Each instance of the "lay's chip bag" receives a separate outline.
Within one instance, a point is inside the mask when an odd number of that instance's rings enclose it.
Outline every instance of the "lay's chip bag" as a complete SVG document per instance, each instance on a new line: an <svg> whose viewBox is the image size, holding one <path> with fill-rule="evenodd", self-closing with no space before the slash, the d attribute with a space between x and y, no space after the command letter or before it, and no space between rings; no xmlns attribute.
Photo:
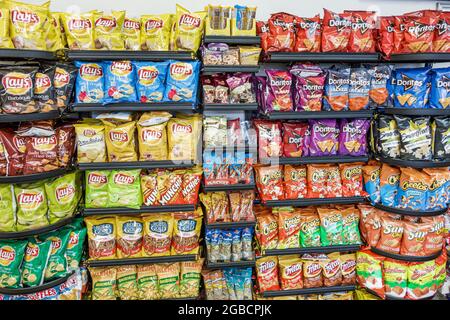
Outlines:
<svg viewBox="0 0 450 320"><path fill-rule="evenodd" d="M108 207L125 207L130 208L139 209L142 204L142 197L140 181L140 175L141 169L135 170L115 170L111 171L110 178L108 184Z"/></svg>
<svg viewBox="0 0 450 320"><path fill-rule="evenodd" d="M431 108L443 109L447 109L450 105L450 67L445 68L436 68L431 70L431 88L430 95L429 104Z"/></svg>
<svg viewBox="0 0 450 320"><path fill-rule="evenodd" d="M166 87L164 95L164 101L169 102L190 102L195 103L197 99L197 94L199 78L200 61L178 61L170 60L166 82Z"/></svg>
<svg viewBox="0 0 450 320"><path fill-rule="evenodd" d="M422 68L404 68L396 69L396 77L394 93L394 107L399 108L426 108L429 90L428 86L429 76L429 69L427 66Z"/></svg>
<svg viewBox="0 0 450 320"><path fill-rule="evenodd" d="M430 176L425 173L413 168L400 168L401 171L399 187L397 195L397 206L402 209L419 210L426 210L427 194L431 180Z"/></svg>
<svg viewBox="0 0 450 320"><path fill-rule="evenodd" d="M21 276L21 272L20 267L22 264L23 259L27 245L27 241L13 240L15 241L4 241L0 242L0 288L17 288L20 286Z"/></svg>
<svg viewBox="0 0 450 320"><path fill-rule="evenodd" d="M11 40L10 35L10 21L9 10L5 8L0 8L0 48L14 48L14 46Z"/></svg>
<svg viewBox="0 0 450 320"><path fill-rule="evenodd" d="M169 49L170 34L172 22L172 15L168 14L161 14L159 15L145 15L141 16L141 50L156 51L168 51Z"/></svg>
<svg viewBox="0 0 450 320"><path fill-rule="evenodd" d="M108 62L105 62L105 92L107 93L104 103L130 102L134 102L137 100L135 86L135 74L133 64L129 61L112 61Z"/></svg>
<svg viewBox="0 0 450 320"><path fill-rule="evenodd" d="M86 238L87 233L87 229L84 225L82 218L76 218L68 227L71 231L69 241L66 250L65 255L66 253L67 262L69 270L74 270L78 269L82 256L84 248L84 242Z"/></svg>
<svg viewBox="0 0 450 320"><path fill-rule="evenodd" d="M124 46L126 50L131 50L135 51L140 50L141 32L141 23L139 18L129 18L125 17L122 28L122 35L124 42Z"/></svg>
<svg viewBox="0 0 450 320"><path fill-rule="evenodd" d="M43 182L35 182L37 183L22 185L15 185L14 188L15 198L17 206L17 230L20 231L28 230L41 227L49 224L47 217L48 206L47 202L47 198Z"/></svg>
<svg viewBox="0 0 450 320"><path fill-rule="evenodd" d="M0 232L12 232L16 230L16 224L15 207L13 201L14 194L13 193L13 185L7 184L0 184Z"/></svg>
<svg viewBox="0 0 450 320"><path fill-rule="evenodd" d="M334 68L330 68L327 72L327 76L325 84L325 94L323 102L323 109L326 111L339 111L348 110L349 106L349 98L348 94L350 86L350 68L342 68L338 69Z"/></svg>
<svg viewBox="0 0 450 320"><path fill-rule="evenodd" d="M94 12L87 12L89 13L77 14L71 14L65 13L61 15L63 25L67 39L69 49L74 50L91 50L95 49L94 38Z"/></svg>
<svg viewBox="0 0 450 320"><path fill-rule="evenodd" d="M22 266L22 283L24 286L31 287L41 285L44 281L44 272L46 268L51 252L52 241L39 242L32 240L34 241L29 241L25 251L24 260Z"/></svg>
<svg viewBox="0 0 450 320"><path fill-rule="evenodd" d="M86 171L85 176L85 208L100 208L108 206L108 184L110 176L110 171L106 170L102 171Z"/></svg>
<svg viewBox="0 0 450 320"><path fill-rule="evenodd" d="M70 237L71 229L62 229L55 231L51 232L45 235L41 235L40 238L45 241L51 241L51 252L45 271L45 282L51 281L65 276L67 273L67 259L65 253Z"/></svg>
<svg viewBox="0 0 450 320"><path fill-rule="evenodd" d="M167 133L166 128L169 120L172 116L170 113L162 111L155 111L153 112L147 112L142 115L137 123L139 147L139 160L143 161L164 160L168 158Z"/></svg>
<svg viewBox="0 0 450 320"><path fill-rule="evenodd" d="M51 13L48 17L44 26L45 33L46 45L47 50L51 51L55 51L64 48L62 41L61 33L61 29L59 17L52 14Z"/></svg>
<svg viewBox="0 0 450 320"><path fill-rule="evenodd" d="M177 4L176 9L176 13L175 18L176 22L175 39L175 43L177 50L190 51L196 52L199 48L201 42L205 18L207 14L206 12L191 12L181 6Z"/></svg>
<svg viewBox="0 0 450 320"><path fill-rule="evenodd" d="M112 11L111 15L103 15L102 13L98 13L94 14L94 41L96 49L111 50L124 50L124 42L121 34L122 30L122 26L124 22L125 16L125 11Z"/></svg>
<svg viewBox="0 0 450 320"><path fill-rule="evenodd" d="M168 60L163 62L132 62L136 72L136 85L137 97L138 101L142 103L153 102L162 102L165 89L166 76L168 69L169 64Z"/></svg>
<svg viewBox="0 0 450 320"><path fill-rule="evenodd" d="M108 159L111 162L118 162L137 161L137 154L135 148L135 138L136 122L132 121L123 123L119 122L112 121L102 120L105 126L105 137L107 149Z"/></svg>
<svg viewBox="0 0 450 320"><path fill-rule="evenodd" d="M104 94L105 90L104 85L104 80L105 66L103 63L91 62L84 62L76 61L75 65L78 69L78 74L76 80L76 94L75 99L76 103L100 103L104 102Z"/></svg>

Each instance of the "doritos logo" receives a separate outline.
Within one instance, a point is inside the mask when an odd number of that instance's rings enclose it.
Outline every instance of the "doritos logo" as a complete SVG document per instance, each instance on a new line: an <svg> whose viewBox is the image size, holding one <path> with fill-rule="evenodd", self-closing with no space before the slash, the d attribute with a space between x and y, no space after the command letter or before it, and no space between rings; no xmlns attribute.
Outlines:
<svg viewBox="0 0 450 320"><path fill-rule="evenodd" d="M436 25L437 32L438 36L440 36L446 33L449 28L449 26L445 19L440 19Z"/></svg>
<svg viewBox="0 0 450 320"><path fill-rule="evenodd" d="M337 15L335 15L334 18L329 20L329 27L334 27L336 28L338 32L340 32L346 28L351 27L352 25L351 21L350 21L346 19L342 19Z"/></svg>
<svg viewBox="0 0 450 320"><path fill-rule="evenodd" d="M293 22L287 22L283 20L282 20L277 19L273 22L274 26L281 27L284 31L288 30L292 30L294 26Z"/></svg>
<svg viewBox="0 0 450 320"><path fill-rule="evenodd" d="M369 23L358 17L355 22L353 22L351 26L353 30L359 30L361 34L363 34L367 32L368 30L372 29L372 24Z"/></svg>
<svg viewBox="0 0 450 320"><path fill-rule="evenodd" d="M425 33L434 31L435 27L434 25L429 25L425 24L415 21L414 24L415 25L408 28L408 32L414 35L418 38L422 37Z"/></svg>
<svg viewBox="0 0 450 320"><path fill-rule="evenodd" d="M450 78L446 77L448 76L443 76L441 80L440 78L437 82L437 87L440 88L445 88L448 92L450 89Z"/></svg>
<svg viewBox="0 0 450 320"><path fill-rule="evenodd" d="M318 23L318 22L306 19L303 19L305 20L299 23L300 28L305 29L307 29L316 30L320 28L320 23Z"/></svg>
<svg viewBox="0 0 450 320"><path fill-rule="evenodd" d="M347 91L347 88L342 87L349 84L350 82L351 81L347 78L343 78L333 73L331 73L328 79L328 84L330 85L334 85L336 91Z"/></svg>
<svg viewBox="0 0 450 320"><path fill-rule="evenodd" d="M401 75L401 79L397 79L396 84L398 86L403 86L404 90L406 91L411 89L414 87L420 87L423 85L423 81L413 79L403 74Z"/></svg>

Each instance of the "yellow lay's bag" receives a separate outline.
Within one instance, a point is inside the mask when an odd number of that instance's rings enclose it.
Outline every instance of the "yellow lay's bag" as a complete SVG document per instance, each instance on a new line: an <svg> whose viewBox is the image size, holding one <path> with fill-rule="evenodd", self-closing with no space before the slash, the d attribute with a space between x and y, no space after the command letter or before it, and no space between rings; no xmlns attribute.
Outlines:
<svg viewBox="0 0 450 320"><path fill-rule="evenodd" d="M124 41L124 45L126 50L131 50L135 51L140 50L141 28L141 23L139 18L125 18L122 29L122 36Z"/></svg>
<svg viewBox="0 0 450 320"><path fill-rule="evenodd" d="M10 29L9 16L9 10L5 8L0 8L0 48L14 48L14 46L11 40L10 36L9 27Z"/></svg>
<svg viewBox="0 0 450 320"><path fill-rule="evenodd" d="M111 50L124 50L124 42L121 34L124 21L125 17L125 11L112 11L112 15L103 15L102 13L98 13L94 15L95 19L94 27L94 40L96 49Z"/></svg>
<svg viewBox="0 0 450 320"><path fill-rule="evenodd" d="M140 154L139 161L166 160L168 155L167 146L167 134L166 129L167 123L172 116L170 113L162 111L157 111L153 112L147 112L142 115L137 123L139 147L139 152Z"/></svg>
<svg viewBox="0 0 450 320"><path fill-rule="evenodd" d="M89 13L77 14L64 14L61 16L63 25L67 39L69 49L85 49L83 50L95 49L94 40L94 12L87 12Z"/></svg>
<svg viewBox="0 0 450 320"><path fill-rule="evenodd" d="M20 49L29 49L46 50L47 48L45 38L45 29L44 29L47 18L49 14L49 6L50 2L47 2L41 5L33 5L15 1L4 1L5 8L9 10L10 24L10 35L15 48Z"/></svg>
<svg viewBox="0 0 450 320"><path fill-rule="evenodd" d="M123 123L117 123L112 121L102 120L105 126L105 138L107 149L108 159L110 162L119 161L127 162L128 161L137 161L137 154L135 148L135 135L136 125L135 121Z"/></svg>
<svg viewBox="0 0 450 320"><path fill-rule="evenodd" d="M204 20L207 14L206 12L194 12L192 13L188 10L177 4L176 11L176 20L175 43L178 50L188 51L192 51L196 52L200 45L203 32L204 24Z"/></svg>
<svg viewBox="0 0 450 320"><path fill-rule="evenodd" d="M67 47L67 39L64 28L62 20L62 15L63 17L64 13L58 12L52 12L51 15L52 16L55 18L56 23L59 27L60 29L59 33L61 38L61 42L63 47Z"/></svg>
<svg viewBox="0 0 450 320"><path fill-rule="evenodd" d="M45 35L46 45L47 50L51 51L55 51L64 48L61 38L61 28L59 18L60 17L50 14L46 22L44 27L45 31Z"/></svg>
<svg viewBox="0 0 450 320"><path fill-rule="evenodd" d="M172 15L168 14L163 14L159 15L145 15L141 16L141 50L160 51L169 51L170 34L172 19Z"/></svg>

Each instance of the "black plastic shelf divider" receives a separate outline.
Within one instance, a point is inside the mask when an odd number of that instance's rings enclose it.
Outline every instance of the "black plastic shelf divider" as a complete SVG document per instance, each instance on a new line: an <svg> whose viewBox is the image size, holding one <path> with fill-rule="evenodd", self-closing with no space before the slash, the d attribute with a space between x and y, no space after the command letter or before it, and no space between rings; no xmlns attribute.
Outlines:
<svg viewBox="0 0 450 320"><path fill-rule="evenodd" d="M87 60L91 61L108 60L135 60L146 61L167 60L171 59L178 60L192 60L196 57L194 53L189 51L133 51L119 50L115 51L95 50L68 50L66 53L66 57L70 60Z"/></svg>
<svg viewBox="0 0 450 320"><path fill-rule="evenodd" d="M256 221L241 221L237 222L224 222L210 223L212 224L205 223L205 227L211 229L229 229L236 228L253 227L256 225Z"/></svg>
<svg viewBox="0 0 450 320"><path fill-rule="evenodd" d="M0 58L7 59L27 59L50 60L56 60L56 56L54 52L42 50L20 49L0 49Z"/></svg>
<svg viewBox="0 0 450 320"><path fill-rule="evenodd" d="M0 238L1 240L10 239L23 239L56 230L65 226L69 224L74 220L75 216L71 216L73 217L66 218L59 221L53 224L38 228L30 230L15 232L0 232Z"/></svg>
<svg viewBox="0 0 450 320"><path fill-rule="evenodd" d="M46 172L39 173L27 175L17 176L0 176L0 183L10 183L15 184L24 183L28 183L42 180L57 177L63 175L71 171L69 170L71 169L64 168L60 168L58 169Z"/></svg>
<svg viewBox="0 0 450 320"><path fill-rule="evenodd" d="M174 103L170 102L152 103L142 103L135 102L131 103L124 103L104 104L76 103L71 106L71 110L74 112L105 112L128 111L194 111L195 109L191 103Z"/></svg>
<svg viewBox="0 0 450 320"><path fill-rule="evenodd" d="M62 284L67 281L68 278L73 275L74 272L69 273L63 277L43 284L39 286L32 287L12 288L0 288L0 294L11 295L16 295L31 294L49 289Z"/></svg>
<svg viewBox="0 0 450 320"><path fill-rule="evenodd" d="M276 256L280 255L303 254L310 254L315 253L320 254L324 254L336 252L354 252L360 250L361 245L338 245L334 246L310 247L300 248L276 249L272 249L263 251L263 256Z"/></svg>
<svg viewBox="0 0 450 320"><path fill-rule="evenodd" d="M256 73L259 71L260 67L259 65L205 65L207 66L203 66L203 70L202 71L204 74L209 73L209 74L214 73L223 73L232 72L230 73L239 72L252 73Z"/></svg>
<svg viewBox="0 0 450 320"><path fill-rule="evenodd" d="M286 112L276 111L266 115L267 118L271 120L289 120L312 119L339 119L348 118L346 119L355 118L371 118L374 112L373 110L364 110L360 111L316 111L318 112L310 111Z"/></svg>
<svg viewBox="0 0 450 320"><path fill-rule="evenodd" d="M147 161L125 162L116 162L94 163L79 163L78 166L79 170L100 170L129 169L141 169L164 168L184 168L193 167L194 163L191 161L168 161Z"/></svg>
<svg viewBox="0 0 450 320"><path fill-rule="evenodd" d="M389 62L449 62L450 60L450 53L416 53L414 54L395 54L391 55L390 60L387 61Z"/></svg>
<svg viewBox="0 0 450 320"><path fill-rule="evenodd" d="M203 106L203 110L206 111L257 111L258 109L258 104L256 103L244 103L226 104L216 103L213 103L209 104L204 104Z"/></svg>
<svg viewBox="0 0 450 320"><path fill-rule="evenodd" d="M50 120L57 119L61 116L58 110L52 110L54 111L46 112L33 113L25 114L0 114L0 123L23 122L27 121Z"/></svg>
<svg viewBox="0 0 450 320"><path fill-rule="evenodd" d="M104 215L136 215L149 213L149 214L153 213L176 212L191 212L195 211L195 205L163 205L159 206L143 206L139 209L125 208L83 208L83 216Z"/></svg>
<svg viewBox="0 0 450 320"><path fill-rule="evenodd" d="M237 184L217 185L202 185L203 189L203 191L208 192L228 191L247 190L251 190L255 189L256 185L253 183L249 184Z"/></svg>
<svg viewBox="0 0 450 320"><path fill-rule="evenodd" d="M300 61L323 62L353 62L357 63L372 62L378 62L380 57L378 53L335 53L331 52L319 53L311 53L289 52L275 52L268 54L268 61L273 62L295 62Z"/></svg>
<svg viewBox="0 0 450 320"><path fill-rule="evenodd" d="M215 262L215 263L207 261L206 266L207 269L219 269L233 267L241 268L246 267L254 267L256 262L255 260L250 260L248 261L240 261L220 262Z"/></svg>
<svg viewBox="0 0 450 320"><path fill-rule="evenodd" d="M432 255L428 256L409 256L397 254L390 253L376 248L375 247L371 247L371 251L376 254L389 258L402 261L413 262L423 262L433 260L440 256L441 255L441 251Z"/></svg>
<svg viewBox="0 0 450 320"><path fill-rule="evenodd" d="M450 116L450 109L443 109L423 108L385 108L379 110L386 114L397 115L419 116Z"/></svg>
<svg viewBox="0 0 450 320"><path fill-rule="evenodd" d="M419 216L417 217L426 216L438 216L446 213L448 209L448 208L430 211L416 211L405 209L395 208L387 206L380 204L374 204L373 206L378 209L388 212L407 216Z"/></svg>
<svg viewBox="0 0 450 320"><path fill-rule="evenodd" d="M308 198L292 200L274 200L266 201L265 205L269 207L284 207L286 206L301 207L318 205L339 204L353 204L364 203L367 199L364 197L340 197L336 198Z"/></svg>
<svg viewBox="0 0 450 320"><path fill-rule="evenodd" d="M204 38L204 42L205 44L212 43L223 43L235 45L259 45L260 43L260 37L258 36L205 36Z"/></svg>
<svg viewBox="0 0 450 320"><path fill-rule="evenodd" d="M229 145L231 146L212 147L205 147L203 148L203 152L212 151L220 152L224 152L227 150L246 151L246 152L251 151L257 151L257 146L255 145L250 146L250 145L243 146L233 145Z"/></svg>
<svg viewBox="0 0 450 320"><path fill-rule="evenodd" d="M138 265L158 263L170 263L188 261L195 261L198 259L198 255L193 254L189 255L177 255L171 256L149 257L135 258L119 259L97 260L90 260L86 261L86 264L92 267L116 266L129 265Z"/></svg>
<svg viewBox="0 0 450 320"><path fill-rule="evenodd" d="M331 293L335 292L354 291L357 287L354 285L343 285L341 286L322 287L312 288L308 288L288 290L266 291L262 293L262 297L276 297L285 296L297 295L320 294Z"/></svg>
<svg viewBox="0 0 450 320"><path fill-rule="evenodd" d="M363 162L367 162L370 158L367 156L356 157L348 156L326 156L322 157L288 157L272 158L262 159L260 163L268 163L291 164L312 164L333 163L342 163Z"/></svg>
<svg viewBox="0 0 450 320"><path fill-rule="evenodd" d="M450 161L443 161L421 160L412 160L392 159L378 156L379 161L395 166L405 167L422 168L433 168L446 167L450 166Z"/></svg>

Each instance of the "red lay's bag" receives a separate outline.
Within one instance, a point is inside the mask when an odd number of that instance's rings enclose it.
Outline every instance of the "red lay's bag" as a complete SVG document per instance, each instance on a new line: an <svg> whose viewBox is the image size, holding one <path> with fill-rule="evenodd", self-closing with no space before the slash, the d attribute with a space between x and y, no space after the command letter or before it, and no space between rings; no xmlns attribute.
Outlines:
<svg viewBox="0 0 450 320"><path fill-rule="evenodd" d="M338 14L328 10L324 9L323 27L322 36L322 52L346 52L350 37L351 33L352 19L351 13Z"/></svg>
<svg viewBox="0 0 450 320"><path fill-rule="evenodd" d="M270 36L268 40L268 52L286 52L293 51L294 47L295 39L295 31L294 26L295 16L285 13L276 13L272 14L268 21L269 32Z"/></svg>
<svg viewBox="0 0 450 320"><path fill-rule="evenodd" d="M429 16L417 17L409 16L405 18L403 38L403 43L401 51L407 53L429 52L432 50L434 31L436 27L437 22L437 18Z"/></svg>
<svg viewBox="0 0 450 320"><path fill-rule="evenodd" d="M298 17L296 20L296 38L295 42L294 51L299 52L320 52L321 40L321 22L320 17L321 16L317 15L312 18L306 18Z"/></svg>
<svg viewBox="0 0 450 320"><path fill-rule="evenodd" d="M380 17L380 25L378 38L377 45L379 51L386 57L390 57L393 51L394 47L394 30L395 26L394 21L394 17L390 16L385 17Z"/></svg>
<svg viewBox="0 0 450 320"><path fill-rule="evenodd" d="M349 41L347 49L348 49L348 52L375 52L375 44L374 33L376 18L376 13L367 11L344 11L344 13L351 13L352 17L351 32Z"/></svg>

